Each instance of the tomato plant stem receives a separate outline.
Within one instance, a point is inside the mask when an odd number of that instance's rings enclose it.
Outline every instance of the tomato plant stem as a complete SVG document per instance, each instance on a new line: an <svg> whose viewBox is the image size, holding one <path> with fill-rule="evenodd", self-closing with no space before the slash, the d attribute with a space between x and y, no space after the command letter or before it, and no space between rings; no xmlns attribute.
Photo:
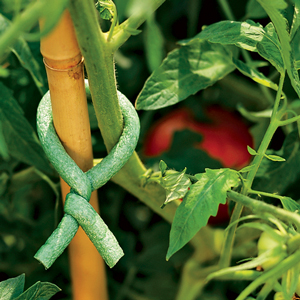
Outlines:
<svg viewBox="0 0 300 300"><path fill-rule="evenodd" d="M230 227L225 233L224 243L222 249L221 256L220 254L219 267L220 269L224 268L229 267L231 259L233 247L234 240L237 226L237 222L236 224ZM235 207L231 216L230 223L230 224L238 220L239 219L243 209L243 204L239 203L236 203Z"/></svg>
<svg viewBox="0 0 300 300"><path fill-rule="evenodd" d="M261 201L253 199L247 196L241 194L234 191L227 191L227 196L232 200L243 205L248 207L252 210L254 214L257 213L257 214L268 213L275 217L277 217L289 223L293 223L294 224L299 228L300 228L300 215L294 213L278 207L273 206Z"/></svg>
<svg viewBox="0 0 300 300"><path fill-rule="evenodd" d="M247 195L251 191L251 187L255 177L258 169L265 155L267 149L273 136L280 124L280 120L281 116L278 112L279 103L281 98L283 85L284 81L284 73L280 78L279 87L277 93L272 116L271 120L266 132L254 158L251 164L253 167L248 173L246 177L242 191L242 195ZM222 252L220 257L219 266L221 268L229 267L232 254L232 250L237 226L237 222L234 226L230 227L226 233ZM239 201L235 206L230 222L230 224L237 221L239 219L243 209L243 204Z"/></svg>
<svg viewBox="0 0 300 300"><path fill-rule="evenodd" d="M89 84L98 124L102 134L107 149L109 152L117 142L121 134L123 126L123 119L118 101L115 76L113 56L113 52L106 40L106 35L102 32L97 20L97 12L94 6L94 2L90 0L87 1L75 0L70 2L70 11L74 24L80 48L85 60L85 64L88 75Z"/></svg>

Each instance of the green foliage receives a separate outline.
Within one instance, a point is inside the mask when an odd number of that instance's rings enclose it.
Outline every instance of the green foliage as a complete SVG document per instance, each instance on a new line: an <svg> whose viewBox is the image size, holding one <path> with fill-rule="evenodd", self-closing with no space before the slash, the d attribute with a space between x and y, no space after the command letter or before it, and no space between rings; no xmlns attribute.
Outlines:
<svg viewBox="0 0 300 300"><path fill-rule="evenodd" d="M55 285L47 282L38 282L29 288L23 293L25 281L25 273L15 278L13 278L0 282L0 296L1 300L47 300L61 290Z"/></svg>
<svg viewBox="0 0 300 300"><path fill-rule="evenodd" d="M273 23L278 35L282 49L282 54L286 70L290 78L292 86L300 98L300 82L298 72L296 69L294 60L293 55L291 51L290 38L288 31L289 30L288 26L288 22L282 14L281 11L287 7L287 3L283 0L270 1L262 0L257 0L262 6L268 14ZM298 22L296 18L296 27Z"/></svg>
<svg viewBox="0 0 300 300"><path fill-rule="evenodd" d="M184 197L188 191L189 188L191 184L191 182L189 178L185 173L186 173L186 167L183 171L179 172L172 170L168 170L167 172L167 165L162 160L159 165L161 173L161 177L159 181L159 184L165 189L166 193L166 199L163 205L164 206L168 203L174 200L176 200Z"/></svg>
<svg viewBox="0 0 300 300"><path fill-rule="evenodd" d="M260 84L270 88L276 91L277 89L278 91L278 86L268 78L262 73L258 71L254 68L251 68L251 67L240 60L233 58L233 62L238 70L244 75L250 78L254 81Z"/></svg>
<svg viewBox="0 0 300 300"><path fill-rule="evenodd" d="M265 27L250 20L240 22L229 20L210 25L212 20L223 19L216 10L207 12L203 4L200 12L201 20L181 36L185 25L178 20L187 20L187 27L191 26L190 16L200 14L194 1L173 0L154 17L150 15L152 4L158 1L116 1L121 17L134 13L129 22L119 26L113 1L107 0L96 3L102 18L113 22L107 40L113 44L120 35L137 35L141 15L146 21L143 36L134 37L119 51L127 64L116 63L119 87L132 97L138 94L148 74L147 70L154 71L145 84L137 99L136 108L146 110L161 109L158 113L140 112L142 123L146 129L150 121L170 111L170 105L182 106L181 101L187 99L185 104L191 108L213 104L234 108L241 102L239 110L249 121L255 123L254 138L262 144L247 149L253 156L253 162L238 172L230 169L220 169L220 163L210 158L208 153L194 148L194 144L201 141L201 136L188 130L176 132L170 150L159 157L144 160L150 165L162 158L159 172L153 173L148 179L160 184L166 190L165 212L178 206L171 229L168 259L191 240L207 223L209 217L216 215L219 206L234 192L238 203L232 215L232 222L226 231L207 227L192 242L196 250L184 266L185 254L190 254L191 249L187 247L172 259L175 263L163 261L167 245L169 226L152 215L146 208L129 197L124 191L109 185L103 189L103 209L126 254L117 270L125 280L122 284L113 278L116 273L109 273L109 282L116 299L145 297L161 300L175 299L178 281L174 273L182 269L181 285L177 298L181 300L222 298L230 287L219 282L211 283L208 288L203 288L206 279L253 281L242 291L246 284L233 288L235 294L240 294L237 299L255 299L249 295L256 294L257 299L265 299L272 289L279 291L285 299L293 298L300 271L295 266L299 261L297 233L299 229L299 203L292 199L299 199L299 132L295 131L294 121L299 125L299 106L295 100L295 92L300 96L300 86L298 72L300 64L300 19L299 15L300 1L267 0L231 1L236 19L241 20L269 17L271 22L264 20ZM19 14L31 1L1 2L0 29L0 50L2 57L0 92L0 217L0 272L7 273L23 269L36 276L45 276L29 259L52 229L53 201L58 198L57 178L42 151L33 127L35 114L32 103L38 96L31 94L24 80L41 93L45 91L45 76L39 68L41 58L33 53L33 44L25 42L41 36L51 29L66 3L53 2L41 15L46 16L46 31L26 33L37 21L39 13L11 35L10 46L11 55L3 50L3 34L13 27ZM24 275L16 278L0 283L0 299L49 299L58 289L51 284L39 282L24 292ZM274 232L274 225L284 233L282 245L257 256L253 247L258 236L249 237L252 228ZM252 224L245 223L240 228L246 232L242 238L238 235L234 244L235 226L239 220L247 221L248 216L239 219L242 204L246 205L245 214L252 210L263 219ZM98 133L92 132L95 154L100 157L106 156L105 147ZM273 270L259 272L252 269L283 253ZM254 258L231 268L226 263L249 257ZM281 133L286 139L281 147L283 136L272 138L277 127L283 125ZM237 72L226 77L235 70L251 79L243 85ZM157 184L147 184L140 189L145 195ZM292 88L283 80L286 70L291 80ZM164 48L173 49L164 61ZM216 263L220 256L221 271L210 263ZM202 27L202 31L193 38L191 32ZM91 120L92 129L98 125L95 117ZM219 249L220 237L224 238L223 250ZM190 293L182 293L181 287L187 283L186 287ZM230 191L241 183L239 193ZM64 265L58 271L61 275L68 268ZM22 66L23 77L15 71ZM177 49L174 41L183 39ZM272 131L264 132L270 122ZM260 196L260 201L253 200L252 195ZM49 278L58 278L57 274L50 273ZM267 61L257 61L258 54ZM168 203L183 197L182 202ZM75 212L80 217L80 204ZM204 294L196 296L203 289Z"/></svg>
<svg viewBox="0 0 300 300"><path fill-rule="evenodd" d="M265 11L262 7L257 1L258 0L251 0L247 2L246 7L246 14L247 18L252 19L258 19L267 17L267 15Z"/></svg>
<svg viewBox="0 0 300 300"><path fill-rule="evenodd" d="M241 48L249 51L258 52L263 58L267 60L281 73L284 71L284 65L282 55L281 45L279 41L278 36L272 23L270 23L264 27L258 23L249 20L245 22L223 21L205 27L195 38L203 40L207 40L212 43L217 43L225 45L235 45ZM183 41L184 44L189 41Z"/></svg>
<svg viewBox="0 0 300 300"><path fill-rule="evenodd" d="M113 1L109 0L104 0L106 1L97 1L95 5L96 9L99 11L100 15L101 18L105 20L112 20L114 17L114 5Z"/></svg>
<svg viewBox="0 0 300 300"><path fill-rule="evenodd" d="M172 105L181 101L201 90L206 88L222 78L235 69L235 67L231 60L231 53L229 49L219 45L209 44L208 42L195 39L179 48L169 53L167 57L159 68L157 68L146 82L144 87L137 99L136 108L149 110L156 109Z"/></svg>
<svg viewBox="0 0 300 300"><path fill-rule="evenodd" d="M2 125L5 130L3 130L3 134L10 156L17 160L27 164L36 166L41 171L49 174L53 174L53 170L50 166L39 141L33 129L25 118L22 110L17 102L14 98L12 92L0 82L0 117L2 121Z"/></svg>
<svg viewBox="0 0 300 300"><path fill-rule="evenodd" d="M219 204L225 204L227 195L226 192L232 188L238 186L239 182L239 177L236 171L229 169L222 169L216 170L206 169L205 173L194 175L198 180L195 184L191 185L189 190L176 212L172 225L170 235L170 243L167 255L167 260L169 258L191 240L194 235L204 226L206 225L210 216L215 216L217 213Z"/></svg>
<svg viewBox="0 0 300 300"><path fill-rule="evenodd" d="M294 212L300 213L300 206L296 201L289 197L282 197L280 200L284 208L289 211Z"/></svg>
<svg viewBox="0 0 300 300"><path fill-rule="evenodd" d="M47 91L46 87L46 83L41 73L40 67L30 49L26 41L20 36L13 44L10 49L16 56L20 62L23 67L29 72L41 94L42 95ZM4 32L10 25L11 27L11 22L0 13L0 34Z"/></svg>

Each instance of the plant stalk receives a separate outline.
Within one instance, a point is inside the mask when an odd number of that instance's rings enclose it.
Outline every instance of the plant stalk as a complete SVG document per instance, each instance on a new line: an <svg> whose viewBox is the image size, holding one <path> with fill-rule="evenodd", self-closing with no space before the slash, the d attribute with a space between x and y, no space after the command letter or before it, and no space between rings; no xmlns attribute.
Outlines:
<svg viewBox="0 0 300 300"><path fill-rule="evenodd" d="M276 97L273 113L275 117L271 118L271 121L257 152L257 154L254 158L251 164L253 167L249 172L246 177L242 192L243 195L247 195L251 191L251 187L259 167L264 157L273 136L280 124L280 119L278 119L278 108L283 86L284 80L284 76L281 76L279 86ZM229 267L231 259L233 246L237 225L237 223L227 231L225 236L225 240L219 263L219 268L224 268ZM243 209L243 206L239 201L235 206L233 213L231 217L230 224L236 221L239 219Z"/></svg>

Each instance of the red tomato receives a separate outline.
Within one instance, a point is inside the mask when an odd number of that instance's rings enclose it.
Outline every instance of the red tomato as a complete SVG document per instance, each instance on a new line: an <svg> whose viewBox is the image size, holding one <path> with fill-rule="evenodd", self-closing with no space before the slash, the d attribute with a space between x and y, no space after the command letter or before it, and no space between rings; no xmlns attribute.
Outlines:
<svg viewBox="0 0 300 300"><path fill-rule="evenodd" d="M171 145L173 136L176 131L180 131L186 129L196 132L202 135L202 141L194 147L207 152L211 157L220 161L224 167L236 168L237 169L241 168L249 163L251 156L247 150L247 145L253 148L253 140L246 124L236 115L219 107L214 106L207 109L207 116L211 119L211 123L204 123L196 121L193 116L192 112L185 108L175 110L164 117L155 124L150 130L145 143L144 154L148 156L157 156L169 150Z"/></svg>
<svg viewBox="0 0 300 300"><path fill-rule="evenodd" d="M201 142L194 147L207 152L210 157L220 161L224 167L239 169L245 166L250 162L251 156L247 150L247 145L253 148L253 139L249 131L248 127L239 116L232 112L227 111L219 107L213 106L208 108L206 113L211 122L207 123L195 121L192 111L186 108L182 108L175 110L164 117L152 126L149 131L144 146L144 154L150 157L157 156L168 151L172 143L173 136L176 131L187 129L197 133L201 134L202 138ZM225 205L220 205L218 213L216 217L210 217L209 224L219 224L229 220L228 207L225 203Z"/></svg>

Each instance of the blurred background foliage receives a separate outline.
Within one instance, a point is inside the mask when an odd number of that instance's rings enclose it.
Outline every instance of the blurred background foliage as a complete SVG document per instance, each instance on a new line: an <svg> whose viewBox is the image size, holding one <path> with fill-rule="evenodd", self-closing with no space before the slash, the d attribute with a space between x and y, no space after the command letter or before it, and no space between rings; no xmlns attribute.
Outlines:
<svg viewBox="0 0 300 300"><path fill-rule="evenodd" d="M47 89L47 81L38 42L28 42L20 38L1 61L0 96L0 271L0 280L26 273L26 287L39 280L52 282L63 290L52 299L71 299L71 290L66 251L47 272L33 257L35 253L54 229L62 213L58 175L48 163L37 140L35 124L36 110L42 95ZM116 236L125 252L125 256L112 270L108 270L108 282L111 299L174 300L178 288L182 266L193 250L187 246L166 263L165 257L167 250L170 225L156 215L136 199L113 183L109 183L98 191L102 217ZM150 73L157 68L168 53L177 47L178 40L192 37L200 31L202 27L227 18L220 4L222 0L168 0L141 27L142 32L138 35L130 38L115 55L118 89L134 102ZM264 96L256 84L234 72L215 85L174 106L154 111L139 111L141 122L141 136L137 150L147 167L154 167L161 157L147 158L143 153L143 144L151 124L176 108L190 107L198 120L205 120L204 107L215 103L234 111L239 103L249 110L256 111L266 109ZM172 158L176 157L176 168L181 170L188 164L192 165L197 172L203 171L204 167L218 166L220 162L194 160L195 155L201 155L199 149L189 149L195 154L182 155L183 148L192 146L180 143L190 132L178 135L169 154L164 152L164 159L168 161L168 165L172 167ZM268 22L264 13L254 0L230 0L229 3L236 20L255 19L264 25ZM208 285L201 299L233 299L243 289L243 284L213 282ZM0 32L4 31L10 21L33 0L1 0L0 5ZM105 148L99 132L91 104L89 103L94 154L96 158L105 156ZM127 0L115 0L120 23L126 18L139 1ZM253 130L254 138L258 142L267 122L254 123L245 121ZM270 147L277 151L281 148L286 132L279 131ZM281 191L288 191L295 200L299 198L296 188L299 176L293 177L294 186L283 186ZM267 66L261 69L266 75L272 75L276 81L272 67ZM296 97L287 83L286 92L291 98ZM191 140L200 140L200 137L191 136ZM252 58L259 59L254 53Z"/></svg>

